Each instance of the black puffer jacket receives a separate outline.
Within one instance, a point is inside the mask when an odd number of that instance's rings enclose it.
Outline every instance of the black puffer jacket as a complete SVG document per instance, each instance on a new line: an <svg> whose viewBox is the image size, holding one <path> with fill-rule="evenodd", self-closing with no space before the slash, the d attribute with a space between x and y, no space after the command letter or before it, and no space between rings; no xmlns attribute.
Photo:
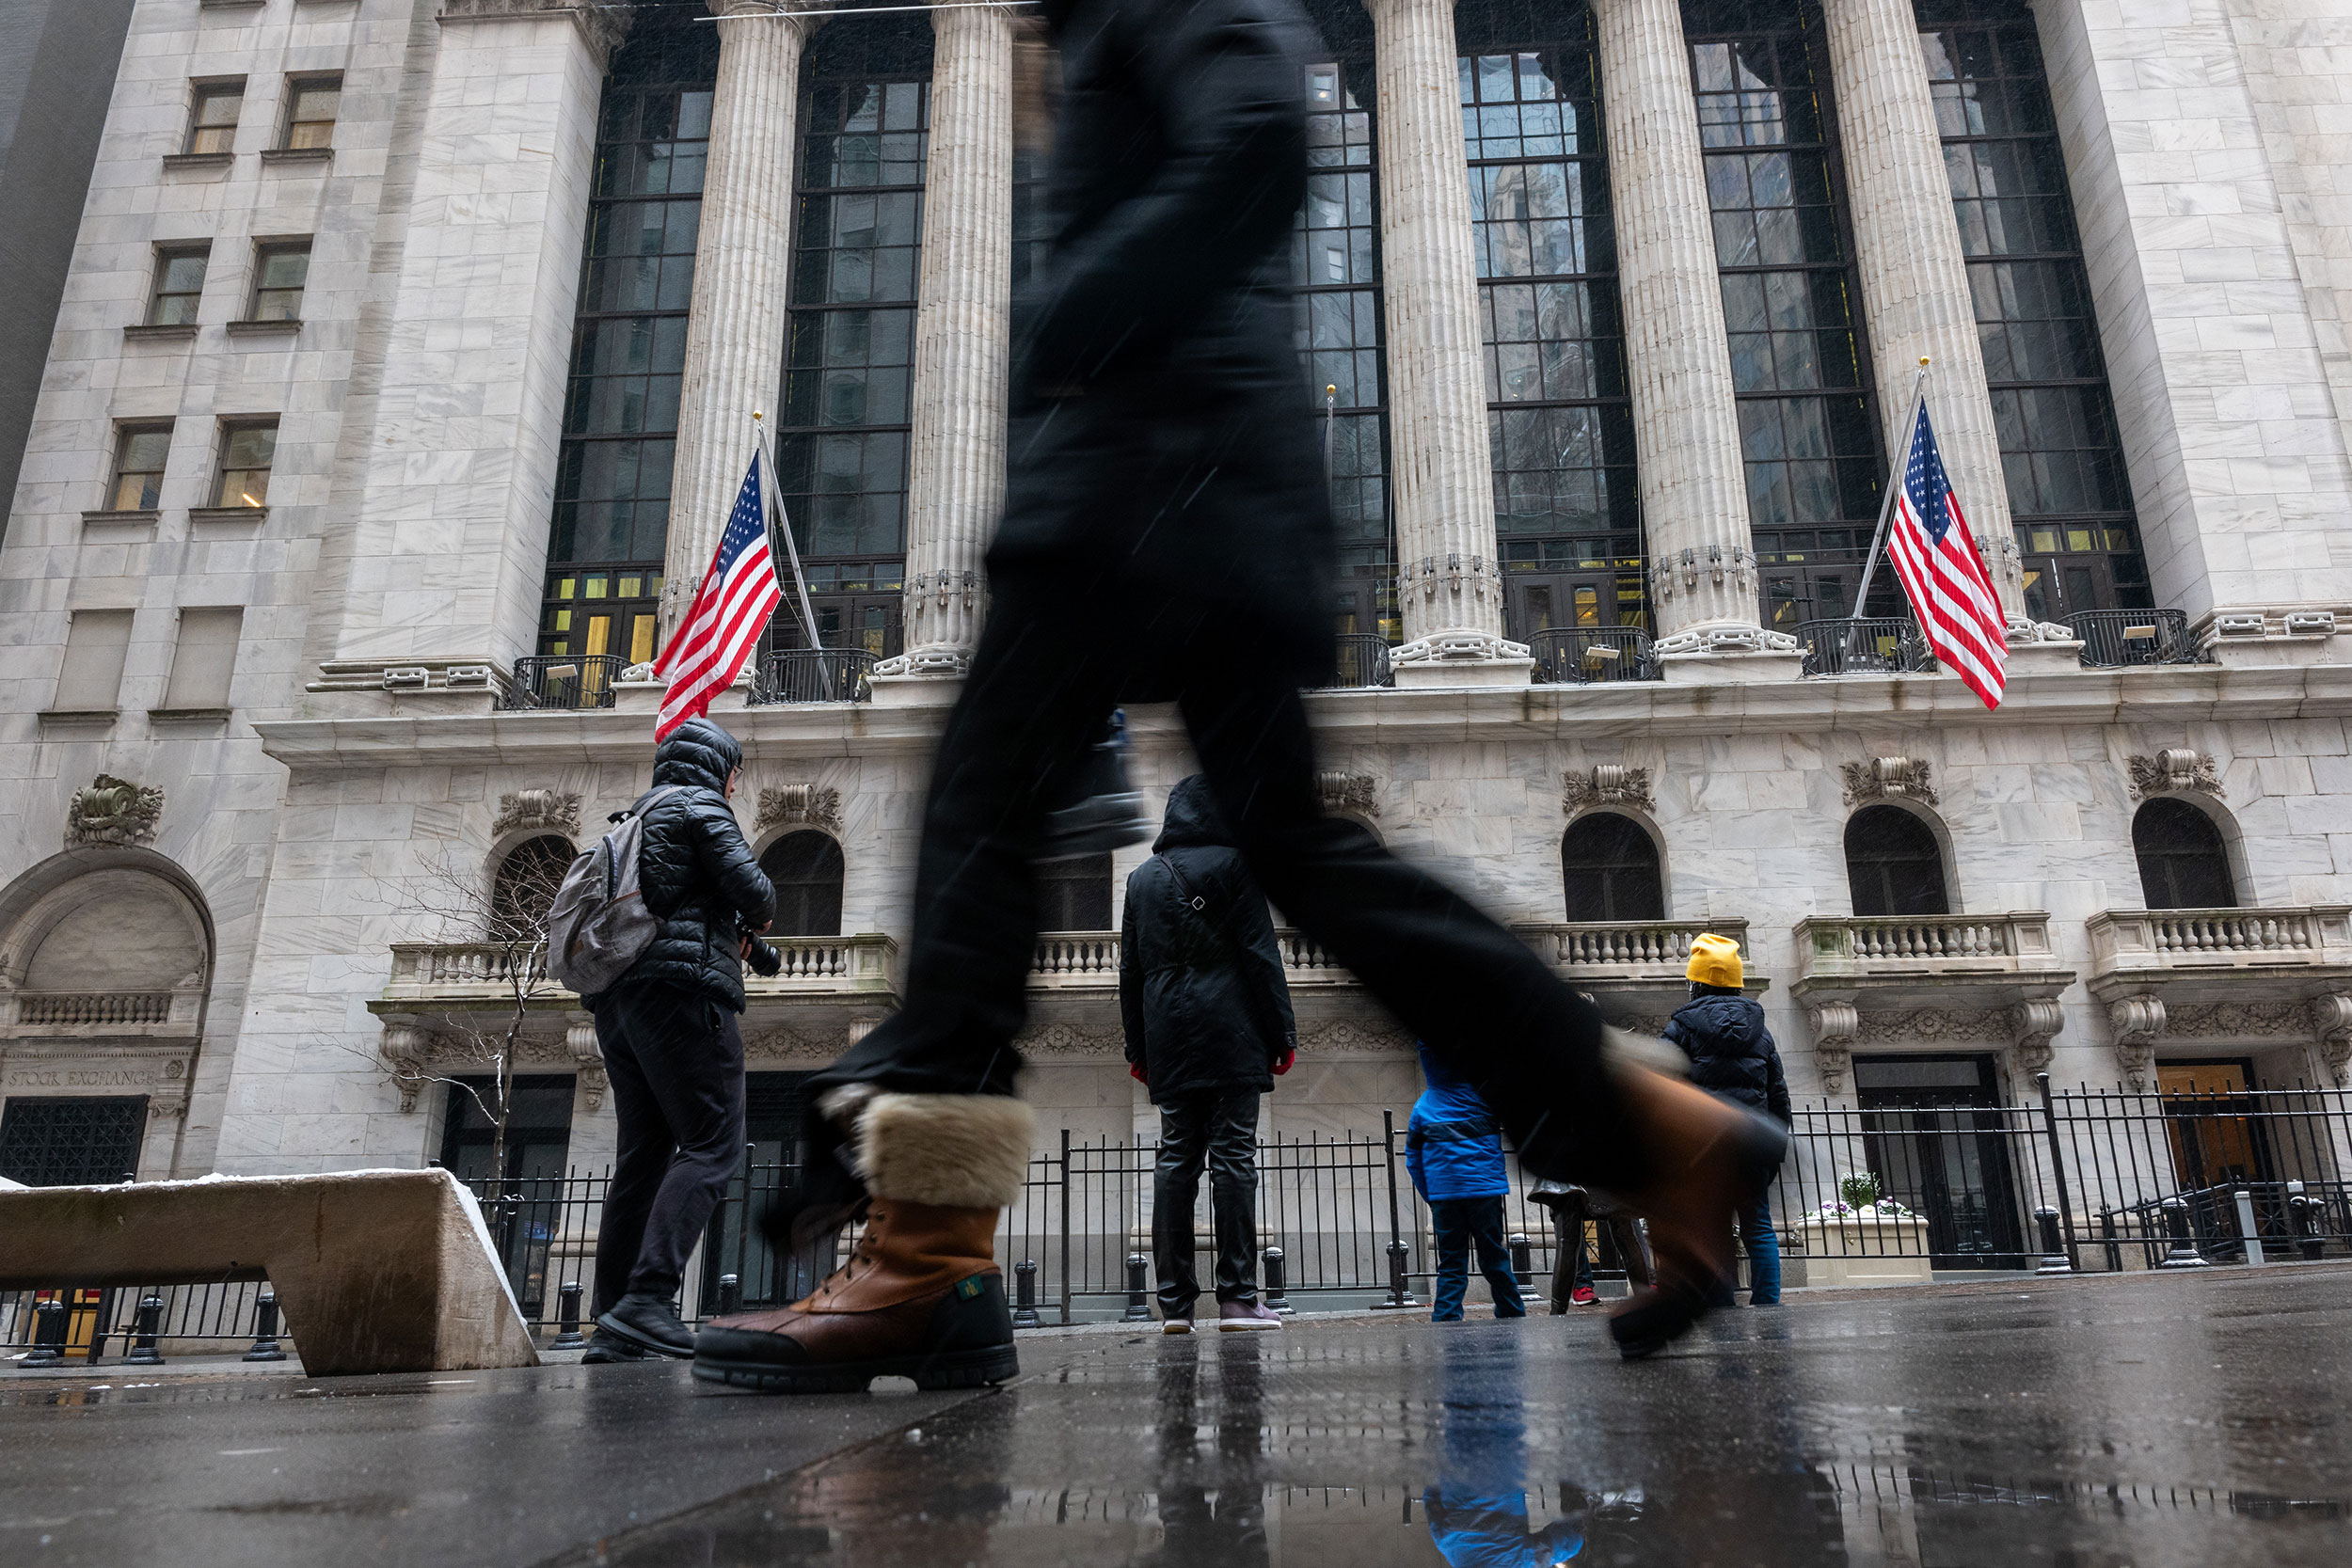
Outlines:
<svg viewBox="0 0 2352 1568"><path fill-rule="evenodd" d="M1204 779L1197 774L1179 783L1171 793L1154 854L1129 877L1121 930L1120 995L1127 1060L1143 1068L1155 1104L1204 1095L1271 1091L1274 1062L1295 1048L1295 1027L1279 953L1263 896L1229 838Z"/></svg>
<svg viewBox="0 0 2352 1568"><path fill-rule="evenodd" d="M1703 987L1703 992L1682 1006L1667 1022L1662 1034L1692 1060L1692 1082L1725 1097L1767 1112L1787 1125L1792 1121L1790 1101L1776 1045L1765 1022L1761 1006L1739 992Z"/></svg>
<svg viewBox="0 0 2352 1568"><path fill-rule="evenodd" d="M741 762L741 750L732 736L716 723L700 718L687 721L656 749L653 787L682 786L646 808L640 854L640 886L647 908L660 920L654 942L612 990L660 984L698 990L739 1014L744 1008L739 934L766 926L773 916L773 889L750 850L724 794L727 778ZM755 968L771 974L781 965L773 951L761 942L754 947Z"/></svg>

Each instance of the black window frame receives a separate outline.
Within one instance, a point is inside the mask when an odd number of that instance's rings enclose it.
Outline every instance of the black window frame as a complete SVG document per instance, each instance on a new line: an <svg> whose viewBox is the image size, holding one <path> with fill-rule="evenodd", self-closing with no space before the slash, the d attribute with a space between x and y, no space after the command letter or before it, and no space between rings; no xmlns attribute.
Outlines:
<svg viewBox="0 0 2352 1568"><path fill-rule="evenodd" d="M191 83L192 90L187 128L182 146L182 155L195 157L233 155L236 132L242 122L244 103L247 87L246 78L199 81ZM226 100L234 100L237 111L225 122L208 123L203 119L206 104ZM217 133L223 146L199 146L199 142Z"/></svg>
<svg viewBox="0 0 2352 1568"><path fill-rule="evenodd" d="M310 263L313 251L313 238L310 236L256 240L253 251L253 270L244 320L249 323L274 322L297 323L301 320L301 307L307 292ZM303 259L303 281L293 286L272 285L267 282L269 265L273 260L296 255ZM276 315L264 314L265 297L292 293L292 309L287 313Z"/></svg>
<svg viewBox="0 0 2352 1568"><path fill-rule="evenodd" d="M842 934L843 894L846 879L846 858L840 841L819 828L799 828L781 833L759 853L760 869L768 875L776 896L774 921L769 934L775 937L835 937ZM805 867L787 863L787 855L813 851Z"/></svg>
<svg viewBox="0 0 2352 1568"><path fill-rule="evenodd" d="M1638 819L1619 812L1595 811L1579 816L1564 832L1561 848L1565 919L1571 924L1614 924L1665 920L1667 906L1663 861L1656 839ZM1638 846L1638 853L1609 860L1598 858L1603 849ZM1613 836L1617 845L1591 842L1605 834Z"/></svg>
<svg viewBox="0 0 2352 1568"><path fill-rule="evenodd" d="M2226 835L2213 816L2190 800L2174 796L2157 796L2145 800L2135 810L2132 822L2132 844L2145 907L2150 911L2241 908L2240 891ZM2161 847L2149 842L2159 832L2175 832L2192 822L2191 833L2205 838L2204 844L2185 845L2178 838ZM2183 889L2195 889L2201 879L2204 891L2226 894L2225 897L2185 897Z"/></svg>
<svg viewBox="0 0 2352 1568"><path fill-rule="evenodd" d="M341 104L344 77L341 71L289 74L277 148L280 151L331 151L335 130L340 121ZM326 119L301 118L301 105L304 93L328 89L336 95L334 114ZM325 126L324 137L316 140L296 140L306 128Z"/></svg>
<svg viewBox="0 0 2352 1568"><path fill-rule="evenodd" d="M209 277L212 243L208 241L160 243L154 250L154 266L145 324L153 326L194 326L198 324L203 292ZM192 288L171 288L171 269L175 261L194 261L199 263L197 278ZM165 320L167 301L187 301L184 316Z"/></svg>
<svg viewBox="0 0 2352 1568"><path fill-rule="evenodd" d="M1932 918L1953 914L1957 901L1948 861L1940 836L1930 823L1902 806L1883 802L1860 807L1846 821L1841 837L1852 911L1858 918ZM1899 855L1879 851L1857 856L1856 834L1869 824L1900 822L1903 836L1916 835L1912 847L1924 847L1928 854ZM1907 897L1894 879L1893 867L1905 864L1923 866L1931 863L1934 869L1933 897ZM1860 872L1866 864L1880 871L1874 885L1867 888Z"/></svg>
<svg viewBox="0 0 2352 1568"><path fill-rule="evenodd" d="M115 449L107 491L108 510L130 512L159 510L161 488L168 471L169 449L177 422L170 420L124 421L117 425ZM128 468L132 440L142 435L160 435L163 438L164 451L162 463L155 468ZM151 484L143 483L137 505L123 506L123 481L134 475L151 476Z"/></svg>

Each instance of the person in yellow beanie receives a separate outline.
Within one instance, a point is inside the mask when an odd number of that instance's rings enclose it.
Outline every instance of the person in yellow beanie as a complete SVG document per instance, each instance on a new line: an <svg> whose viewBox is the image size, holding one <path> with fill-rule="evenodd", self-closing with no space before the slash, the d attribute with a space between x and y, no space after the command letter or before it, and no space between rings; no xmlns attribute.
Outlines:
<svg viewBox="0 0 2352 1568"><path fill-rule="evenodd" d="M1662 1034L1690 1058L1692 1083L1789 1125L1793 1117L1781 1062L1760 1005L1744 994L1742 954L1734 939L1705 932L1693 939L1686 971L1692 997L1670 1019ZM1780 1299L1781 1267L1767 1189L1734 1212L1750 1265L1750 1307L1776 1305Z"/></svg>

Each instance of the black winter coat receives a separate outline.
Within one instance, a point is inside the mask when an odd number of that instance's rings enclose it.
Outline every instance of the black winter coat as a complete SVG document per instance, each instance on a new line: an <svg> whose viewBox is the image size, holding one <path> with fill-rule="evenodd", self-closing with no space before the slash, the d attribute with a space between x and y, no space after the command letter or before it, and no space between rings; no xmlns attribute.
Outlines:
<svg viewBox="0 0 2352 1568"><path fill-rule="evenodd" d="M1666 1023L1662 1037L1678 1046L1692 1061L1692 1082L1727 1098L1766 1112L1788 1125L1793 1118L1782 1065L1760 1005L1741 994L1711 991L1686 1002Z"/></svg>
<svg viewBox="0 0 2352 1568"><path fill-rule="evenodd" d="M726 780L741 761L740 747L722 726L700 718L687 721L660 744L655 755L653 787L683 786L646 808L640 851L640 887L647 908L660 921L652 944L609 992L645 984L697 990L739 1014L745 1009L739 936L772 920L774 890L751 852L724 794ZM755 944L755 967L775 974L781 959L764 943Z"/></svg>
<svg viewBox="0 0 2352 1568"><path fill-rule="evenodd" d="M1180 782L1172 792L1153 856L1129 876L1121 927L1120 996L1127 1061L1144 1069L1152 1100L1161 1105L1188 1098L1273 1089L1273 1062L1296 1048L1295 1027L1282 964L1264 898L1221 824L1204 779L1197 775Z"/></svg>
<svg viewBox="0 0 2352 1568"><path fill-rule="evenodd" d="M988 557L993 582L1029 582L1067 606L1102 608L1104 642L1131 662L1122 687L1128 697L1172 696L1186 640L1245 632L1259 656L1305 683L1327 676L1333 651L1329 611L1334 537L1309 396L1295 347L1290 248L1306 182L1305 70L1314 36L1291 0L1046 0L1045 15L1061 51L1064 94L1047 189L1055 231L1037 281L1018 304L1007 511Z"/></svg>

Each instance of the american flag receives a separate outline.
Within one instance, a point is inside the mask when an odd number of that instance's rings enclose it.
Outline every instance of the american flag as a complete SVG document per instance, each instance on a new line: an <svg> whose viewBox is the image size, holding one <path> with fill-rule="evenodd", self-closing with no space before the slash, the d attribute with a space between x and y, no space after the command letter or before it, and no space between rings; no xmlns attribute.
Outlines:
<svg viewBox="0 0 2352 1568"><path fill-rule="evenodd" d="M733 684L782 595L768 541L759 457L755 453L709 567L686 615L656 662L656 672L669 682L655 729L658 743L687 720L705 714L714 695Z"/></svg>
<svg viewBox="0 0 2352 1568"><path fill-rule="evenodd" d="M1990 709L1998 706L2005 686L2006 624L1994 590L1940 459L1925 401L1920 399L1902 467L1903 483L1894 499L1887 552L1938 661L1958 674Z"/></svg>

